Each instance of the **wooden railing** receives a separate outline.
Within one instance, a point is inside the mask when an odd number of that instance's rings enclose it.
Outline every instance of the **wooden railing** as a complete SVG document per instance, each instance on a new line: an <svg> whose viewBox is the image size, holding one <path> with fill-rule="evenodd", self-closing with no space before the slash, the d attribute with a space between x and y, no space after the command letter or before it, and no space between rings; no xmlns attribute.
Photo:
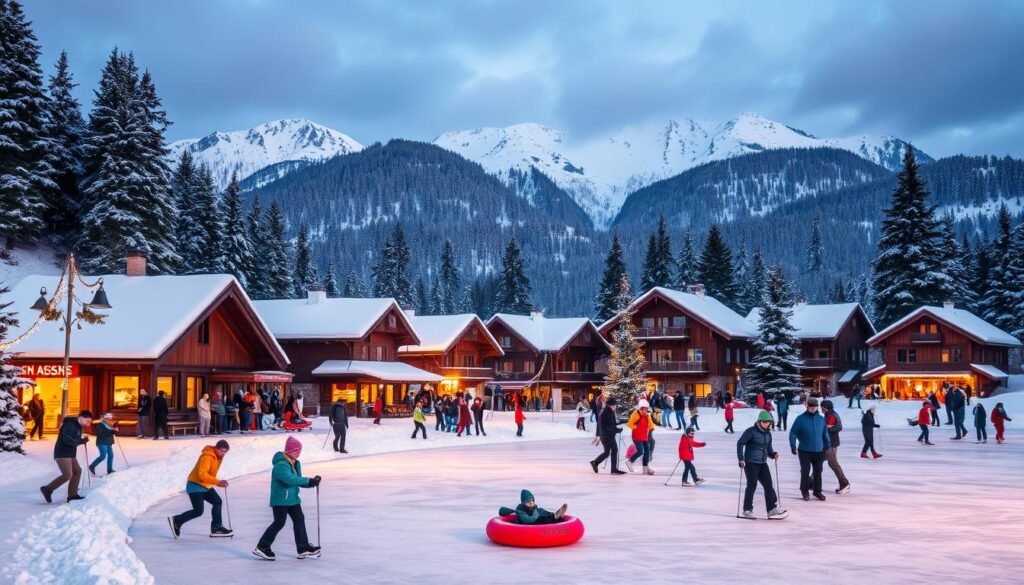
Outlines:
<svg viewBox="0 0 1024 585"><path fill-rule="evenodd" d="M942 337L941 333L932 333L910 332L910 338L912 343L942 343Z"/></svg>
<svg viewBox="0 0 1024 585"><path fill-rule="evenodd" d="M646 368L648 372L707 372L707 363L703 361L661 361L659 362L649 362Z"/></svg>
<svg viewBox="0 0 1024 585"><path fill-rule="evenodd" d="M660 338L664 337L679 338L689 338L691 334L689 327L641 327L636 329L635 338Z"/></svg>
<svg viewBox="0 0 1024 585"><path fill-rule="evenodd" d="M441 375L446 377L465 378L477 378L484 379L493 377L495 373L492 368L480 367L467 367L445 366L441 368Z"/></svg>

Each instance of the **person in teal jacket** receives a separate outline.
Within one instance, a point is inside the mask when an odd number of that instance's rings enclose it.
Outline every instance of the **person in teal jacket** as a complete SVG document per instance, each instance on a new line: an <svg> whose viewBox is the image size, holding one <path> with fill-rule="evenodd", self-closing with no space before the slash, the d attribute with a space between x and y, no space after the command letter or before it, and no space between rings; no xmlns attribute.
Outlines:
<svg viewBox="0 0 1024 585"><path fill-rule="evenodd" d="M567 504L563 504L558 510L553 513L537 506L533 494L528 490L521 490L521 504L514 510L519 524L549 524L561 522L567 508Z"/></svg>
<svg viewBox="0 0 1024 585"><path fill-rule="evenodd" d="M803 501L810 500L810 490L816 499L823 501L827 499L822 492L822 472L823 464L826 458L826 451L832 447L825 419L818 411L819 403L816 397L808 397L805 412L797 416L790 430L789 439L792 453L799 456L801 477L800 488Z"/></svg>
<svg viewBox="0 0 1024 585"><path fill-rule="evenodd" d="M312 558L319 558L321 551L320 547L310 545L307 537L304 516L299 495L299 488L317 487L321 480L320 475L311 478L302 476L301 465L298 460L302 449L302 443L294 437L289 437L286 442L284 451L274 454L271 479L270 504L273 511L273 521L260 538L258 545L253 551L254 556L272 561L276 558L270 547L280 530L284 527L286 518L291 518L296 546L299 559Z"/></svg>

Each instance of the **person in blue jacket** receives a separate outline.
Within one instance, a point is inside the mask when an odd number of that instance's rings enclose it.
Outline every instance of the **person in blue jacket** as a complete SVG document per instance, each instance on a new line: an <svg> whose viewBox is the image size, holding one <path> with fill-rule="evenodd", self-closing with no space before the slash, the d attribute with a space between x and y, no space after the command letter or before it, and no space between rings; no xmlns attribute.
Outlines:
<svg viewBox="0 0 1024 585"><path fill-rule="evenodd" d="M788 413L790 397L788 392L780 392L776 394L776 405L778 420L776 426L777 430L788 430Z"/></svg>
<svg viewBox="0 0 1024 585"><path fill-rule="evenodd" d="M284 451L274 454L271 478L270 502L273 512L273 521L263 534L253 552L255 556L272 562L277 557L270 548L279 531L284 527L286 519L291 518L298 559L320 558L321 548L309 544L298 488L313 488L318 486L321 480L320 476L304 477L299 460L303 444L294 437L289 437L286 442Z"/></svg>
<svg viewBox="0 0 1024 585"><path fill-rule="evenodd" d="M739 466L744 472L746 479L746 487L743 505L743 518L754 518L753 507L753 500L758 482L762 485L769 519L781 519L786 517L788 512L779 508L777 495L774 488L768 462L770 460L778 460L779 454L773 449L771 429L773 422L771 414L766 411L760 411L754 425L743 432L737 443L737 455Z"/></svg>
<svg viewBox="0 0 1024 585"><path fill-rule="evenodd" d="M822 491L822 468L826 457L825 453L831 446L825 419L818 411L819 403L817 398L809 397L806 404L806 411L795 418L793 426L790 430L789 438L792 454L798 455L801 475L800 482L800 489L803 500L808 501L812 491L815 498L822 501L827 500Z"/></svg>

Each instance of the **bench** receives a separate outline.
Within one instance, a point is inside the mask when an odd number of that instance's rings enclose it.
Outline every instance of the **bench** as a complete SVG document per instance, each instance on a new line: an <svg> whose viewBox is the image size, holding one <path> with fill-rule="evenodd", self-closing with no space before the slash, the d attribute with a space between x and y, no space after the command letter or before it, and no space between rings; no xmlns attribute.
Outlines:
<svg viewBox="0 0 1024 585"><path fill-rule="evenodd" d="M402 405L391 405L385 407L383 415L386 417L407 417L412 416L412 411L409 407Z"/></svg>
<svg viewBox="0 0 1024 585"><path fill-rule="evenodd" d="M181 430L183 435L191 431L194 435L198 433L198 422L192 421L175 421L166 423L171 435L176 435L179 430Z"/></svg>

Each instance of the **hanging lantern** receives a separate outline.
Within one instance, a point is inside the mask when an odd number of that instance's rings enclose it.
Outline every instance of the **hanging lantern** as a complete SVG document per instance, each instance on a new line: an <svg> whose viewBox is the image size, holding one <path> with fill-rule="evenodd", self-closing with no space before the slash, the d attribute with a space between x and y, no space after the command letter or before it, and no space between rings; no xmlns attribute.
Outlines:
<svg viewBox="0 0 1024 585"><path fill-rule="evenodd" d="M40 288L40 296L35 302L31 308L38 311L46 311L49 307L49 302L46 298L47 291L45 287Z"/></svg>
<svg viewBox="0 0 1024 585"><path fill-rule="evenodd" d="M96 309L111 309L103 284L103 280L102 277L99 281L99 287L92 300L87 306L87 308Z"/></svg>

